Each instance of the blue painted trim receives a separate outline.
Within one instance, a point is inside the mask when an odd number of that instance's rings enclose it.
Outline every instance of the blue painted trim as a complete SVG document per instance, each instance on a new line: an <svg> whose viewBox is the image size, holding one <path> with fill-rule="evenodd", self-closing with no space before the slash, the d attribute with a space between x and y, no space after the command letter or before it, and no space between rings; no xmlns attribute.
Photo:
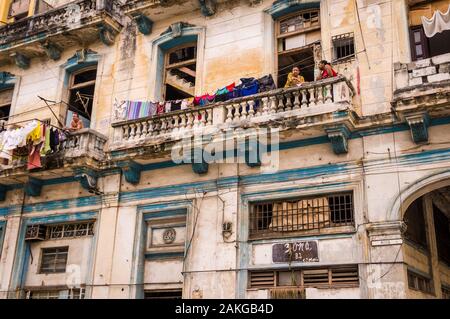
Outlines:
<svg viewBox="0 0 450 319"><path fill-rule="evenodd" d="M139 205L137 208L138 212L141 212L145 214L153 212L163 211L168 210L168 211L172 211L180 209L185 209L192 206L192 201L190 200L177 200L179 201L161 202L152 204L144 205Z"/></svg>
<svg viewBox="0 0 450 319"><path fill-rule="evenodd" d="M63 223L76 221L91 220L96 218L99 212L96 211L87 211L89 212L75 213L65 214L49 215L41 217L26 218L26 225L35 224L46 224Z"/></svg>
<svg viewBox="0 0 450 319"><path fill-rule="evenodd" d="M185 207L184 209L166 210L167 211L153 212L145 213L144 216L144 220L146 221L159 218L169 217L182 216L186 216L187 214L187 210Z"/></svg>
<svg viewBox="0 0 450 319"><path fill-rule="evenodd" d="M322 193L322 191L329 188L335 190L336 188L345 186L351 184L351 182L339 182L335 183L323 184L312 185L308 186L274 190L254 192L245 193L241 195L242 198L250 202L257 201L256 197L261 196L271 196L272 199L275 196L279 196L283 198L287 198L285 197L290 195L288 194L294 193L299 191L303 191L311 189L320 189ZM255 199L252 198L255 197Z"/></svg>
<svg viewBox="0 0 450 319"><path fill-rule="evenodd" d="M64 86L67 87L69 83L70 76L75 72L88 67L92 66L97 65L100 58L100 56L95 52L87 50L84 51L84 59L80 59L82 54L81 50L78 50L75 55L68 59L67 62L62 65L61 64L61 68L65 70L64 79Z"/></svg>
<svg viewBox="0 0 450 319"><path fill-rule="evenodd" d="M176 258L184 258L184 252L173 252L161 253L157 252L159 253L146 253L145 256L145 260L160 260Z"/></svg>
<svg viewBox="0 0 450 319"><path fill-rule="evenodd" d="M29 250L27 248L29 243L24 240L27 226L31 224L48 224L65 222L97 219L98 212L94 211L77 213L67 214L63 214L29 218L24 218L21 222L19 230L19 235L16 248L16 252L13 267L13 274L10 289L14 290L18 288L22 288L25 282L26 274L28 267Z"/></svg>
<svg viewBox="0 0 450 319"><path fill-rule="evenodd" d="M296 0L278 0L273 3L272 6L265 10L265 12L271 15L273 19L277 19L288 14L298 11L303 10L315 8L320 8L320 1Z"/></svg>
<svg viewBox="0 0 450 319"><path fill-rule="evenodd" d="M45 202L30 204L25 205L23 209L24 213L29 213L46 211L62 209L67 209L76 207L79 208L89 206L101 205L101 201L100 197L96 196L92 196L90 197L82 197L74 199L57 200Z"/></svg>
<svg viewBox="0 0 450 319"><path fill-rule="evenodd" d="M14 87L16 80L15 76L10 73L3 71L1 72L0 73L0 90L9 89Z"/></svg>

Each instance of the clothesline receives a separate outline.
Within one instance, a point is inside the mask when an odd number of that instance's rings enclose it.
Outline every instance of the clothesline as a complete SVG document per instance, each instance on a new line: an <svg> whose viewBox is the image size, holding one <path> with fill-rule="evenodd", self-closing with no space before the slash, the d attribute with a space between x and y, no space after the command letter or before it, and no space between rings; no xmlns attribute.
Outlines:
<svg viewBox="0 0 450 319"><path fill-rule="evenodd" d="M28 169L38 168L42 167L41 158L52 153L57 153L60 149L61 142L67 140L67 135L64 130L56 126L49 124L37 119L27 120L7 124L8 126L17 125L17 124L27 122L24 126L18 127L0 132L0 158L9 163L14 163L15 161L26 162Z"/></svg>
<svg viewBox="0 0 450 319"><path fill-rule="evenodd" d="M252 78L241 78L241 84L237 85L234 82L218 90L213 94L209 94L182 99L163 101L123 101L120 103L115 102L115 116L117 120L133 120L185 109L192 107L201 107L218 102L224 102L231 99L252 95L261 92L265 92L277 88L271 75L269 74L258 79Z"/></svg>

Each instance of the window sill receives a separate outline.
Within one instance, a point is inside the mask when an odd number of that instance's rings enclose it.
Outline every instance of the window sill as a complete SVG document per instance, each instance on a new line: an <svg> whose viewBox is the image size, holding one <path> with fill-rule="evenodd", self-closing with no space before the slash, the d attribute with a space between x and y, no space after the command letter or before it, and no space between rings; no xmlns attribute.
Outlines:
<svg viewBox="0 0 450 319"><path fill-rule="evenodd" d="M248 241L253 241L271 239L280 239L297 238L315 236L331 235L340 234L353 234L357 232L354 226L338 226L340 227L327 228L304 231L288 232L282 233L272 232L265 234L249 236Z"/></svg>

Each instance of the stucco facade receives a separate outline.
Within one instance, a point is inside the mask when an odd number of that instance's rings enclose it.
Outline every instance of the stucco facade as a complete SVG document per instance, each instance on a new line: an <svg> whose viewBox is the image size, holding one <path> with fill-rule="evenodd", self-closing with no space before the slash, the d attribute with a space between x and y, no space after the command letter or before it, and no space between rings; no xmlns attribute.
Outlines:
<svg viewBox="0 0 450 319"><path fill-rule="evenodd" d="M13 89L8 124L49 119L53 126L67 125L67 105L72 74L95 65L96 71L90 126L75 134L77 143L67 146L59 161L39 169L2 165L0 175L0 273L0 298L24 298L36 291L63 290L69 286L84 289L84 298L143 298L154 292L176 291L184 298L270 298L275 290L300 291L308 298L444 298L450 289L450 264L441 257L439 241L449 239L436 234L433 216L433 192L440 190L449 204L450 166L450 44L446 53L413 62L410 43L410 8L418 1L326 0L274 1L270 0L186 1L79 1L46 1L55 8L38 15L44 18L70 6L79 6L81 20L66 24L70 16L44 20L50 27L44 30L28 21L29 32L16 26L22 21L11 22L0 29L0 90ZM162 101L164 97L164 52L194 40L196 44L195 95L204 95L243 78L279 75L277 24L284 17L310 9L319 10L320 40L311 40L317 48L311 70L317 77L319 60L335 61L332 37L347 33L354 34L354 56L332 64L339 77L320 81L311 80L302 88L279 89L258 95L144 119L126 120L117 117L118 101ZM250 233L253 207L259 203L326 196L336 194L351 194L352 217L348 224L338 227L313 227L306 231L280 231L261 238ZM27 228L34 225L50 226L94 221L92 235L56 239L26 240ZM312 241L317 244L317 261L274 262L274 244ZM420 248L406 239L406 211L422 195L427 248ZM41 273L43 248L68 246L67 266L64 273ZM227 153L225 160L196 163L174 162L174 155L190 138L197 143L186 148L207 150L204 155ZM249 165L245 152L234 152L245 138L260 138L261 154L260 165ZM302 284L284 285L277 281L283 271L301 271ZM333 272L340 267L356 269L356 277L340 285ZM306 283L306 272L329 269L325 284ZM252 285L253 272L273 272L273 285ZM420 275L431 287L426 291L411 288L410 270ZM7 20L7 0L0 7L0 18ZM437 205L449 221L450 211ZM38 96L54 102L49 108ZM167 229L176 234L166 241Z"/></svg>

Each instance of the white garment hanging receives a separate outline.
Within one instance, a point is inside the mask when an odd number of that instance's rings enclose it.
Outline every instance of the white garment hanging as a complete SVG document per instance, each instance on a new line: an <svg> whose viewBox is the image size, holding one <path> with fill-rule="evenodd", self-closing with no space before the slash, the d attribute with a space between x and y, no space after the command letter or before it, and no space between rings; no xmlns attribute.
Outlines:
<svg viewBox="0 0 450 319"><path fill-rule="evenodd" d="M450 5L448 9L445 13L443 13L438 10L436 10L431 18L432 19L427 19L427 18L423 16L421 17L424 30L426 36L429 38L433 37L436 33L438 33L442 32L446 30L450 30Z"/></svg>

